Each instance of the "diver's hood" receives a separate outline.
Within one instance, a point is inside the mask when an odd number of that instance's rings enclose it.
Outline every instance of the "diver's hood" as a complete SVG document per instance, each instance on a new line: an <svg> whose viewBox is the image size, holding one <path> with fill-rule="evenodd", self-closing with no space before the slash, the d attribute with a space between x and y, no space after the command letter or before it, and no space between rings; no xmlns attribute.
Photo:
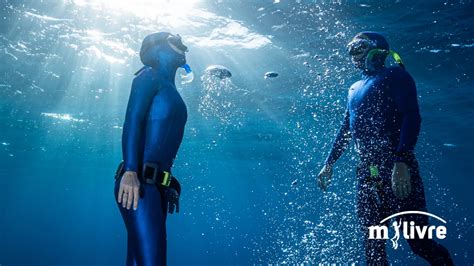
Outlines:
<svg viewBox="0 0 474 266"><path fill-rule="evenodd" d="M158 66L158 58L157 58L155 49L165 42L166 42L168 37L172 36L172 34L168 32L157 32L159 33L154 33L149 35L145 37L142 43L140 51L140 58L142 62L145 66L155 67Z"/></svg>
<svg viewBox="0 0 474 266"><path fill-rule="evenodd" d="M365 31L357 34L353 39L366 39L374 42L376 47L374 48L380 49L389 50L389 45L386 39L380 34L376 32L370 31Z"/></svg>

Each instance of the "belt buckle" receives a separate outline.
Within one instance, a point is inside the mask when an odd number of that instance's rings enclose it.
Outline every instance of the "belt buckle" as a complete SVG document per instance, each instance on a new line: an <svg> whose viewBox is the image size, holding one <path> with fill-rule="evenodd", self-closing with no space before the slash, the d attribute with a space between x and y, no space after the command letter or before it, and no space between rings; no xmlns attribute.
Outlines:
<svg viewBox="0 0 474 266"><path fill-rule="evenodd" d="M144 163L143 168L142 175L145 182L149 184L159 184L165 187L169 187L171 182L171 173L167 171L160 171L159 168L158 164L152 163ZM150 169L153 169L152 178L147 178L150 174ZM160 180L158 180L158 177L160 177Z"/></svg>
<svg viewBox="0 0 474 266"><path fill-rule="evenodd" d="M151 163L144 163L143 166L142 176L145 182L149 184L155 184L157 179L158 172L157 170L159 169L157 164ZM150 172L150 168L153 171L152 176L152 178L148 178Z"/></svg>

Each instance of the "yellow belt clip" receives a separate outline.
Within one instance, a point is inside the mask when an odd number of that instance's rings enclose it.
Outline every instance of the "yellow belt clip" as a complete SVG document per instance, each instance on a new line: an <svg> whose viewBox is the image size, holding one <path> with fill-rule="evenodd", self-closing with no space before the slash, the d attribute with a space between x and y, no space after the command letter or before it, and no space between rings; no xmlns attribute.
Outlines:
<svg viewBox="0 0 474 266"><path fill-rule="evenodd" d="M171 180L170 176L171 178L171 176L169 172L165 171L163 171L164 176L163 179L162 183L160 184L166 187L169 187Z"/></svg>

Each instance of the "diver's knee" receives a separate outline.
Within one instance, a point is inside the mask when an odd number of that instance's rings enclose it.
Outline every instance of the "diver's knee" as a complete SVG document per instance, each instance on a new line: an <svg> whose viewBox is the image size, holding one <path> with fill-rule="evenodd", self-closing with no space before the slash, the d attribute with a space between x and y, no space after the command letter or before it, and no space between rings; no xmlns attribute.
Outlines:
<svg viewBox="0 0 474 266"><path fill-rule="evenodd" d="M425 247L428 243L422 239L407 239L407 243L408 243L411 249L414 253L418 255L422 254Z"/></svg>
<svg viewBox="0 0 474 266"><path fill-rule="evenodd" d="M437 243L431 239L411 239L407 241L411 249L415 254L424 258L432 265L453 265L453 262L449 252L445 247Z"/></svg>
<svg viewBox="0 0 474 266"><path fill-rule="evenodd" d="M440 253L447 253L447 249L446 252L444 252L444 247L443 247L435 242L434 240L430 239L408 239L407 241L412 251L417 255L424 257L425 255L433 253L433 252Z"/></svg>

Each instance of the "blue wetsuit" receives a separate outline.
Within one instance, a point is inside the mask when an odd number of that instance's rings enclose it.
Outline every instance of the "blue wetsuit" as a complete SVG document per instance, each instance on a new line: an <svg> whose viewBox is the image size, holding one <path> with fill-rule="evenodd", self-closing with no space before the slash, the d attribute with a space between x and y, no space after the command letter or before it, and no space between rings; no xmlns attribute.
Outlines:
<svg viewBox="0 0 474 266"><path fill-rule="evenodd" d="M357 150L362 160L385 159L394 159L398 161L404 161L408 159L406 155L412 154L417 141L421 120L417 100L415 84L410 75L400 67L382 68L379 72L369 75L365 75L363 79L356 82L349 88L348 103L343 124L334 143L333 147L326 161L330 165L334 164L347 147L350 140L354 139ZM397 154L396 158L389 158L386 156Z"/></svg>
<svg viewBox="0 0 474 266"><path fill-rule="evenodd" d="M170 171L182 139L187 116L186 106L174 84L160 79L158 72L154 68L146 67L133 81L130 98L128 103L122 139L124 166L126 171L140 172L144 163L153 163L158 164L162 171ZM137 210L123 208L120 203L118 205L126 226L128 234L127 255L127 265L166 265L166 202L164 196L164 191L160 187L142 182L139 204ZM121 178L118 178L115 185L115 197L117 194Z"/></svg>
<svg viewBox="0 0 474 266"><path fill-rule="evenodd" d="M368 226L377 225L384 218L399 211L414 210L426 211L426 205L422 180L419 173L418 165L413 152L419 134L421 119L419 113L415 83L409 73L400 67L381 67L372 72L366 72L361 80L354 83L349 90L347 108L342 126L338 133L332 149L325 163L333 165L346 149L351 139L355 141L355 146L360 158L360 162L357 169L358 179L357 212L360 226L365 235L364 239L367 264L387 264L385 249L385 240L368 240ZM452 264L448 251L444 247L429 239L413 239L407 241L414 253L424 258L432 264ZM410 170L412 191L408 197L403 200L398 199L393 193L391 186L391 172L395 162L406 162ZM427 216L421 215L406 216L402 218L414 222L418 225L428 225ZM369 166L376 166L378 170L378 176L374 178L369 171Z"/></svg>

